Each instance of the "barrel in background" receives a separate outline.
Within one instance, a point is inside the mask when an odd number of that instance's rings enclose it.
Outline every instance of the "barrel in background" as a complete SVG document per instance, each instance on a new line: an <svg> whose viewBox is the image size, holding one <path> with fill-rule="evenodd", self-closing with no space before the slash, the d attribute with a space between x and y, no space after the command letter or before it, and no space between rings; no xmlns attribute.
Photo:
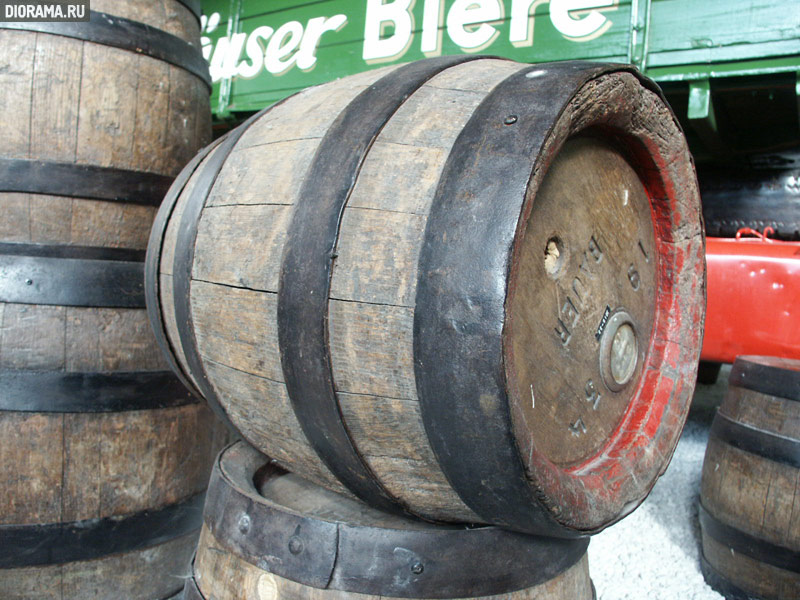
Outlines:
<svg viewBox="0 0 800 600"><path fill-rule="evenodd" d="M525 598L589 600L594 596L586 556L587 540L561 540L528 536L490 527L473 528L435 525L388 514L315 485L286 472L241 441L223 450L214 466L204 517L204 524L193 568L193 576L186 583L186 598L233 600L243 598L439 598L500 597L512 600Z"/></svg>
<svg viewBox="0 0 800 600"><path fill-rule="evenodd" d="M174 368L252 443L290 471L384 509L444 521L488 522L520 530L569 537L596 531L625 515L641 502L670 458L685 418L693 386L703 324L704 286L703 239L696 179L681 130L653 84L628 67L578 63L525 65L463 55L374 70L303 91L260 113L196 157L174 185L157 218L148 249L146 285L152 322Z"/></svg>
<svg viewBox="0 0 800 600"><path fill-rule="evenodd" d="M224 435L206 407L190 395L163 361L147 321L143 289L144 250L154 214L173 177L210 137L209 85L199 46L199 15L195 2L166 0L122 3L94 0L89 23L0 23L0 116L5 140L0 152L0 378L0 580L4 598L165 598L177 591L194 547L209 467Z"/></svg>
<svg viewBox="0 0 800 600"><path fill-rule="evenodd" d="M767 600L800 598L800 428L800 361L768 357L742 356L737 359L731 371L728 392L714 419L704 461L701 489L700 520L703 547L702 566L707 583L730 598L757 598Z"/></svg>

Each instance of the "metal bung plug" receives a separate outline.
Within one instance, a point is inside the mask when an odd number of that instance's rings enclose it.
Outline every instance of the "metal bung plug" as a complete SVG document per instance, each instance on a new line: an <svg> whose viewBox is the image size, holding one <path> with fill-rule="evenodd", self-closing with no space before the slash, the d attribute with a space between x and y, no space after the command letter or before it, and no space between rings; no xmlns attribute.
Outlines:
<svg viewBox="0 0 800 600"><path fill-rule="evenodd" d="M619 310L610 316L600 339L600 370L605 385L612 391L620 391L631 381L638 365L638 345L636 329L630 315L625 310Z"/></svg>

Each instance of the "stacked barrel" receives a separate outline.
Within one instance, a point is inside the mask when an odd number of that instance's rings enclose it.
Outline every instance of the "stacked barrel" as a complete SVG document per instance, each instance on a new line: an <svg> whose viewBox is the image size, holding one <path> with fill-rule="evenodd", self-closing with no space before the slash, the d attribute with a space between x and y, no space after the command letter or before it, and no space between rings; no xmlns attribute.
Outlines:
<svg viewBox="0 0 800 600"><path fill-rule="evenodd" d="M157 216L148 248L146 290L153 326L174 370L267 458L234 445L217 460L190 592L197 597L312 597L322 589L395 597L470 597L547 588L547 598L588 598L591 590L583 560L587 536L622 518L642 502L671 457L688 411L697 366L704 316L704 246L696 179L682 131L654 84L629 67L586 63L527 65L496 59L461 55L378 69L302 91L258 114L199 154L177 179ZM479 525L454 530L444 522ZM303 483L298 475L340 495ZM354 497L374 507L351 504Z"/></svg>
<svg viewBox="0 0 800 600"><path fill-rule="evenodd" d="M208 409L191 396L162 360L147 319L143 291L145 249L153 217L174 176L210 138L209 79L199 48L199 7L190 0L131 1L93 0L89 22L0 23L0 117L4 138L0 154L0 418L0 583L3 598L166 598L178 591L197 538L202 497L221 433Z"/></svg>
<svg viewBox="0 0 800 600"><path fill-rule="evenodd" d="M702 568L707 582L728 598L775 600L800 598L800 440L800 361L773 357L742 356L737 358L730 374L728 391L714 419L704 460L699 511L703 545Z"/></svg>

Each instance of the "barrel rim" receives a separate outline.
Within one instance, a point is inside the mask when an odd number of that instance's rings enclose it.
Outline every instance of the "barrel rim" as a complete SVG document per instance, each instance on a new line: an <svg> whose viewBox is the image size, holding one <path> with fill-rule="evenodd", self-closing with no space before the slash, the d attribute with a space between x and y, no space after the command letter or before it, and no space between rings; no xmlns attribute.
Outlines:
<svg viewBox="0 0 800 600"><path fill-rule="evenodd" d="M180 37L140 22L97 11L89 11L91 20L78 22L0 22L0 29L20 30L55 35L108 46L148 56L169 63L186 71L200 79L210 93L212 84L208 64L202 54L201 50Z"/></svg>
<svg viewBox="0 0 800 600"><path fill-rule="evenodd" d="M736 358L729 376L729 385L740 387L764 394L792 401L800 401L800 360L779 357L748 355L743 355Z"/></svg>
<svg viewBox="0 0 800 600"><path fill-rule="evenodd" d="M417 389L426 432L445 476L464 502L486 521L524 531L569 536L591 534L626 515L646 497L677 442L680 425L688 412L691 373L675 374L669 385L655 386L661 381L647 372L651 394L641 394L640 408L650 408L649 398L659 393L668 400L678 395L671 412L662 412L670 427L655 422L656 430L673 429L649 456L636 446L637 436L625 430L635 416L641 420L635 430L653 426L646 411L629 411L612 437L626 442L604 447L595 463L567 471L520 445L513 428L520 400L516 395L507 339L509 335L508 304L513 295L515 257L532 207L531 187L540 184L550 162L566 140L600 121L585 122L573 99L603 76L627 72L659 99L678 134L681 129L654 83L630 66L576 61L540 64L522 69L495 87L473 113L448 157L427 224L419 263L414 321L414 354ZM649 342L677 368L680 349L673 335ZM540 86L538 98L545 97L546 117L535 114L525 93ZM634 501L610 497L623 477L635 487ZM685 347L698 355L703 313L689 315L698 326ZM686 151L679 157L696 189L690 157ZM699 196L691 195L696 202L694 226L701 241ZM691 297L704 294L704 271L698 262L700 282ZM616 453L627 456L625 468L615 467ZM612 116L618 109L610 103L604 104ZM688 359L685 370L697 369ZM487 427L489 411L493 426ZM526 134L513 133L523 127Z"/></svg>
<svg viewBox="0 0 800 600"><path fill-rule="evenodd" d="M525 589L548 581L576 564L586 553L588 539L570 540L529 536L492 526L469 528L455 525L436 526L410 520L410 530L393 527L384 528L306 515L259 495L255 482L257 472L268 478L286 472L273 466L269 458L239 440L222 451L214 465L204 515L206 525L218 542L241 559L282 577L311 587L406 598L447 598L488 595ZM265 556L275 557L267 565L258 563Z"/></svg>
<svg viewBox="0 0 800 600"><path fill-rule="evenodd" d="M192 273L194 266L194 256L200 218L206 202L220 172L239 140L249 128L254 123L264 114L282 102L281 101L253 115L237 128L227 133L214 148L205 155L197 164L197 168L192 175L196 175L194 186L186 199L180 221L177 225L177 238L175 243L172 276L175 319L181 346L191 380L216 415L231 431L236 431L213 385L210 381L201 357L194 328L191 304ZM158 274L154 272L154 278L158 279Z"/></svg>
<svg viewBox="0 0 800 600"><path fill-rule="evenodd" d="M195 173L204 159L225 139L224 135L200 150L182 170L172 183L156 215L150 232L145 259L144 276L144 288L146 309L156 342L171 369L188 389L199 398L203 397L192 380L191 376L183 371L166 330L161 304L159 271L165 234L178 200L188 182ZM230 428L230 423L223 421Z"/></svg>
<svg viewBox="0 0 800 600"><path fill-rule="evenodd" d="M640 377L620 423L597 453L576 465L560 468L530 447L520 449L533 487L549 492L542 497L562 499L561 504L548 507L561 523L592 534L623 518L641 504L665 468L677 444L689 408L702 342L705 300L704 238L698 188L692 160L680 125L657 85L630 65L609 65L607 70L584 83L558 118L557 123L544 143L532 173L512 252L516 255L534 202L534 197L557 153L567 140L598 127L607 130L622 141L627 160L640 177L650 199L656 247L656 303L653 327ZM585 103L575 102L582 89L593 95L605 76L634 77L652 106L635 114L623 106L631 100L617 87L599 116L589 114ZM509 385L512 396L512 414L518 414L524 400L516 397L517 385ZM513 270L519 261L510 259L508 303L513 296ZM510 384L515 380L507 359L505 376ZM506 345L505 358L510 359L510 345ZM505 322L504 336L513 324Z"/></svg>

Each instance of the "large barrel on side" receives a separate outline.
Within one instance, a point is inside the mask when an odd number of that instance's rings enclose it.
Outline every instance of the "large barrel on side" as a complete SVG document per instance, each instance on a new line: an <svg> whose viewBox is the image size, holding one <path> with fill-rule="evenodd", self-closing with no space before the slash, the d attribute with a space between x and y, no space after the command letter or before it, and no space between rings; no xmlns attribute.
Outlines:
<svg viewBox="0 0 800 600"><path fill-rule="evenodd" d="M702 566L707 583L729 598L775 600L800 599L800 436L800 361L768 357L745 356L737 358L730 375L728 392L714 419L704 460L699 511L703 545Z"/></svg>
<svg viewBox="0 0 800 600"><path fill-rule="evenodd" d="M284 471L241 441L223 451L213 470L204 517L204 524L193 568L193 578L187 579L185 600L293 599L358 598L365 600L401 598L484 598L560 600L592 600L593 592L586 555L587 541L530 536L496 528L435 525L388 514L315 485Z"/></svg>
<svg viewBox="0 0 800 600"><path fill-rule="evenodd" d="M334 490L349 492L379 508L444 521L488 522L527 532L569 536L595 531L624 516L642 501L669 460L684 422L695 378L704 314L704 247L696 180L683 135L656 87L630 67L580 63L529 65L477 57L447 57L367 72L303 91L259 114L196 157L174 184L158 215L149 244L145 283L151 319L175 369L253 444L288 469Z"/></svg>
<svg viewBox="0 0 800 600"><path fill-rule="evenodd" d="M0 498L0 586L2 598L166 598L179 590L197 537L202 497L213 457L221 442L212 413L189 394L160 357L144 309L143 276L144 251L153 217L174 176L210 138L209 86L199 48L199 16L195 2L166 0L126 2L93 0L88 23L0 22L0 118L4 137L0 155Z"/></svg>

